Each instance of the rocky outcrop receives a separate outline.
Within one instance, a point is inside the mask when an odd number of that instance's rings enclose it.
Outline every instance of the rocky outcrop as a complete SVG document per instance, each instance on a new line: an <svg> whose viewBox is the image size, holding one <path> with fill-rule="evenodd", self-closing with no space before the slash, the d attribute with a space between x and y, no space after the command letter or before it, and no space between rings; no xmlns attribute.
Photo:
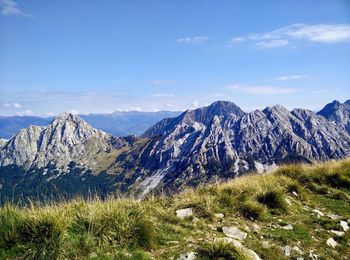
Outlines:
<svg viewBox="0 0 350 260"><path fill-rule="evenodd" d="M117 139L103 132L93 128L80 118L72 114L64 113L57 117L46 127L31 126L18 132L15 136L8 141L0 152L0 165L2 166L14 164L23 166L28 169L32 167L44 167L50 164L54 165L59 168L64 167L71 161L79 162L80 164L92 167L96 162L96 155L102 152L105 152L113 147L113 144L118 143Z"/></svg>
<svg viewBox="0 0 350 260"><path fill-rule="evenodd" d="M350 99L343 103L339 103L341 102L335 100L331 103L327 104L322 110L317 113L321 115L327 119L335 124L342 126L350 133Z"/></svg>
<svg viewBox="0 0 350 260"><path fill-rule="evenodd" d="M177 117L164 119L149 129L139 138L134 137L116 138L92 127L80 118L71 114L63 114L54 119L47 127L31 126L18 132L13 138L0 144L0 166L15 164L29 169L34 167L38 168L52 166L65 171L72 160L86 169L92 169L93 173L105 172L113 176L113 187L123 192L134 192L142 197L153 190L171 192L179 190L186 186L196 186L200 184L230 179L250 171L261 172L273 168L280 163L322 161L350 156L350 134L346 129L350 115L350 100L344 103L334 102L328 105L317 114L310 110L300 109L289 110L279 105L246 113L232 102L218 101L209 106L184 112Z"/></svg>
<svg viewBox="0 0 350 260"><path fill-rule="evenodd" d="M146 131L145 136L156 135L151 140L141 156L143 166L151 171L168 168L168 173L163 175L159 185L162 189L175 189L184 185L200 183L219 178L232 178L245 172L254 170L261 171L272 168L279 163L294 161L324 161L330 159L344 158L350 155L350 137L343 127L334 123L323 116L312 111L303 109L296 109L290 111L283 107L278 105L261 110L257 110L246 114L233 103L218 101L207 107L185 112L178 117L165 119Z"/></svg>

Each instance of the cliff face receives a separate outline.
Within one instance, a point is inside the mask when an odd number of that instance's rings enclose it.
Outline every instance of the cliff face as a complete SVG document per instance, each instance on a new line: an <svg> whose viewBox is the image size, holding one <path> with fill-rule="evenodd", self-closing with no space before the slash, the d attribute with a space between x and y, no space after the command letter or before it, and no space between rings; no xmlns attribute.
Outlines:
<svg viewBox="0 0 350 260"><path fill-rule="evenodd" d="M0 166L13 165L23 166L27 170L33 168L54 167L63 172L67 171L69 163L72 161L95 174L105 172L112 176L109 185L124 192L129 192L144 195L154 189L172 192L180 189L185 186L194 186L204 183L233 178L249 171L263 171L285 162L305 162L344 158L350 156L350 136L348 130L350 111L348 102L343 104L336 102L329 104L317 114L309 110L301 109L288 110L280 105L246 113L233 103L224 101L218 101L207 107L186 111L174 118L166 118L149 129L139 138L133 137L117 138L95 129L80 118L71 114L63 114L54 119L47 127L31 126L18 132L11 140L1 142L0 159Z"/></svg>
<svg viewBox="0 0 350 260"><path fill-rule="evenodd" d="M50 163L56 165L56 167L62 167L71 161L76 161L91 166L95 155L112 147L112 136L93 128L80 118L70 114L64 113L55 118L47 127L43 127L31 126L18 132L15 136L6 143L0 153L1 157L1 166L13 164L24 166L25 168L36 167L44 167Z"/></svg>

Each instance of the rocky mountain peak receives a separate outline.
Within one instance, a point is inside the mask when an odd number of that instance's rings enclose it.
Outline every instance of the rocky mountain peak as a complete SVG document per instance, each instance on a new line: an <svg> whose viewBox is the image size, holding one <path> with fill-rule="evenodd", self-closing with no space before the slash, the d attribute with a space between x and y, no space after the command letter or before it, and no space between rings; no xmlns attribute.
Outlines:
<svg viewBox="0 0 350 260"><path fill-rule="evenodd" d="M350 134L350 100L349 100L344 103L343 104L336 100L331 103L328 104L320 111L317 114L322 116L331 121L341 126L345 127L345 128Z"/></svg>
<svg viewBox="0 0 350 260"><path fill-rule="evenodd" d="M320 114L327 118L337 111L338 109L342 107L343 104L336 100L334 100L334 101L326 105L322 110L317 113Z"/></svg>

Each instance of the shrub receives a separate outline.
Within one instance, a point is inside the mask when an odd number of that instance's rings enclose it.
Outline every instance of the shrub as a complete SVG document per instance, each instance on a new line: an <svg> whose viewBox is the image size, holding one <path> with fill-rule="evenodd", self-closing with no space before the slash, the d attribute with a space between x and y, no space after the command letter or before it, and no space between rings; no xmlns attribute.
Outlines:
<svg viewBox="0 0 350 260"><path fill-rule="evenodd" d="M256 202L256 201L249 200L243 202L239 205L239 209L242 215L247 218L257 220L257 219L262 220L266 219L267 215L265 208Z"/></svg>
<svg viewBox="0 0 350 260"><path fill-rule="evenodd" d="M284 197L281 191L275 190L271 190L259 195L258 196L258 201L266 206L271 209L279 209L286 210L287 208L286 201L285 203Z"/></svg>
<svg viewBox="0 0 350 260"><path fill-rule="evenodd" d="M247 260L248 258L238 249L231 243L219 242L216 242L212 243L207 243L203 245L197 251L197 255L200 259L217 260L221 259L224 260Z"/></svg>

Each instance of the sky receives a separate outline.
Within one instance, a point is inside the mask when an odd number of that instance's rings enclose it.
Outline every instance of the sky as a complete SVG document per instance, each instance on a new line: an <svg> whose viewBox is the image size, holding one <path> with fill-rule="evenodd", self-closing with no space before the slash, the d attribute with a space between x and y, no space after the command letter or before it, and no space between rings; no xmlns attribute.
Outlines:
<svg viewBox="0 0 350 260"><path fill-rule="evenodd" d="M147 111L170 110L177 111L205 106L217 100L226 100L234 102L246 111L250 111L278 104L290 109L303 107L316 111L335 99L342 102L350 98L350 0L267 0L219 0L146 0L74 0L0 0L0 115L27 115L52 116L64 111L78 113L110 113L114 111Z"/></svg>

